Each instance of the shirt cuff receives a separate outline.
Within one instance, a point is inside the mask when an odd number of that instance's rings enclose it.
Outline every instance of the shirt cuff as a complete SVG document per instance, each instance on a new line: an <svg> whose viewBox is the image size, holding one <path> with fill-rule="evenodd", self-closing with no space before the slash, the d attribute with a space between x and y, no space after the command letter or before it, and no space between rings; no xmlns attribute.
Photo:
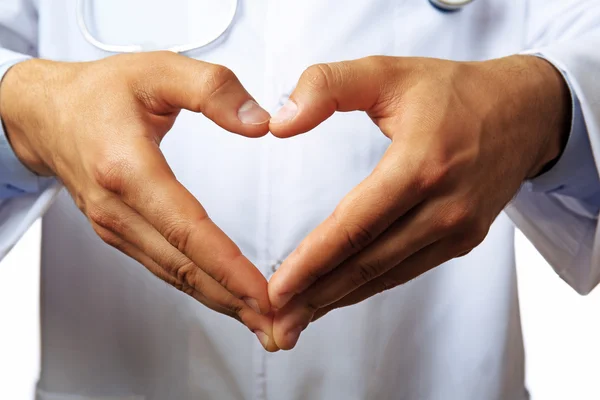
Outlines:
<svg viewBox="0 0 600 400"><path fill-rule="evenodd" d="M42 188L42 184L47 178L40 177L32 172L24 166L15 154L7 138L2 121L0 121L0 199L5 198L14 197L29 193L38 193ZM0 64L0 82L8 70L17 63L27 60L30 57L22 56Z"/></svg>
<svg viewBox="0 0 600 400"><path fill-rule="evenodd" d="M572 115L571 128L565 149L556 164L548 171L537 177L525 183L531 191L564 195L581 201L589 207L596 209L600 198L600 181L589 138L587 129L580 102L572 86L567 72L557 67L556 64L539 53L532 54L533 55L543 58L555 66L565 79L570 91L572 102Z"/></svg>

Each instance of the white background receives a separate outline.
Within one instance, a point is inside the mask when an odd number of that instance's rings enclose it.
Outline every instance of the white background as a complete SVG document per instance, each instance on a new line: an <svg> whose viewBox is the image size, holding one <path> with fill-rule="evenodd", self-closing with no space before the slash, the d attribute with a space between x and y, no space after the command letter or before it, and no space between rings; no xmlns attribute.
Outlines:
<svg viewBox="0 0 600 400"><path fill-rule="evenodd" d="M579 296L559 279L521 234L517 238L517 254L520 297L527 358L527 381L533 400L600 400L600 289L585 297ZM0 266L0 400L32 400L34 384L39 366L38 300L39 290L39 240L40 226L38 222Z"/></svg>

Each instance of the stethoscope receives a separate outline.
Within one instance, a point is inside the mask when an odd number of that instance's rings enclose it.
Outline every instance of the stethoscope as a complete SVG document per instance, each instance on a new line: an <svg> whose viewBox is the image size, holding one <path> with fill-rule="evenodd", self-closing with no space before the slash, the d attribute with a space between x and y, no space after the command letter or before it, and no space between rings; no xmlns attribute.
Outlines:
<svg viewBox="0 0 600 400"><path fill-rule="evenodd" d="M133 53L145 51L149 49L141 45L115 45L107 44L97 39L90 31L87 25L85 17L87 6L90 0L76 0L77 12L77 22L80 30L86 41L101 50L111 53ZM169 51L177 53L183 53L203 48L211 44L223 36L232 25L236 15L239 3L239 0L230 0L231 4L227 18L220 29L210 38L206 40L198 42L194 42L169 48L163 49ZM433 6L443 11L453 12L461 9L474 0L428 0Z"/></svg>
<svg viewBox="0 0 600 400"><path fill-rule="evenodd" d="M464 6L473 1L474 0L429 0L432 5L444 11L457 11L463 8Z"/></svg>

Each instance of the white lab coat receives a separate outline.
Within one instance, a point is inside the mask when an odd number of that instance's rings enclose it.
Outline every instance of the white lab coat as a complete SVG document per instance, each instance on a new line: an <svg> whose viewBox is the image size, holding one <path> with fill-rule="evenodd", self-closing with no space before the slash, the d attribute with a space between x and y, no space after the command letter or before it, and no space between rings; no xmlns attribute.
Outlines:
<svg viewBox="0 0 600 400"><path fill-rule="evenodd" d="M236 322L211 311L152 276L142 266L102 243L58 184L39 195L5 201L0 208L0 254L4 254L57 196L44 218L42 266L42 365L37 400L346 399L460 400L525 400L524 360L514 266L513 225L505 213L497 219L485 241L468 256L453 260L416 280L353 307L336 311L306 329L294 351L267 354L248 330ZM230 67L262 105L274 112L291 91L304 68L314 63L356 58L376 54L435 57L462 60L487 59L525 51L541 52L565 70L580 98L596 158L600 157L600 51L600 5L598 1L476 0L458 13L442 13L423 0L243 0L229 33L209 47L188 55ZM161 146L177 176L203 204L211 216L268 278L307 233L328 215L343 196L373 169L389 142L363 113L336 115L313 132L286 141L273 138L248 139L223 132L203 116L183 112ZM89 28L103 41L115 44L156 43L160 45L179 44L213 35L226 20L225 0L96 0L88 17ZM587 292L599 281L598 243L593 243L598 217L581 212L557 196L531 192L526 187L510 207L509 214L558 271L576 290ZM75 0L1 0L0 5L0 43L3 47L56 60L91 60L108 56L85 41L76 25ZM0 64L16 57L15 53L0 50Z"/></svg>

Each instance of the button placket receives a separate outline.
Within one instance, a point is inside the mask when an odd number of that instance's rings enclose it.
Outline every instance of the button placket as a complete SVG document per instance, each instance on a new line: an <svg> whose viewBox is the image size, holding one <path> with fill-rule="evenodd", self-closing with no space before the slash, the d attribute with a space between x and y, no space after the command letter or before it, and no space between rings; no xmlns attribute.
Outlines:
<svg viewBox="0 0 600 400"><path fill-rule="evenodd" d="M260 178L258 190L259 201L258 220L259 224L257 242L259 254L263 261L272 260L270 244L270 196L270 169L271 165L270 156L270 139L268 135L263 141L261 152ZM276 19L273 8L275 3L271 0L264 0L260 2L250 1L244 1L245 7L253 7L262 6L264 10L263 32L264 36L264 93L269 103L273 102L275 95L273 77L277 75L274 72L274 62L272 48L272 41L275 37L271 31L275 28L271 25ZM268 400L268 354L255 339L253 351L253 367L254 377L253 400ZM268 280L272 274L273 262L264 262L260 267Z"/></svg>

